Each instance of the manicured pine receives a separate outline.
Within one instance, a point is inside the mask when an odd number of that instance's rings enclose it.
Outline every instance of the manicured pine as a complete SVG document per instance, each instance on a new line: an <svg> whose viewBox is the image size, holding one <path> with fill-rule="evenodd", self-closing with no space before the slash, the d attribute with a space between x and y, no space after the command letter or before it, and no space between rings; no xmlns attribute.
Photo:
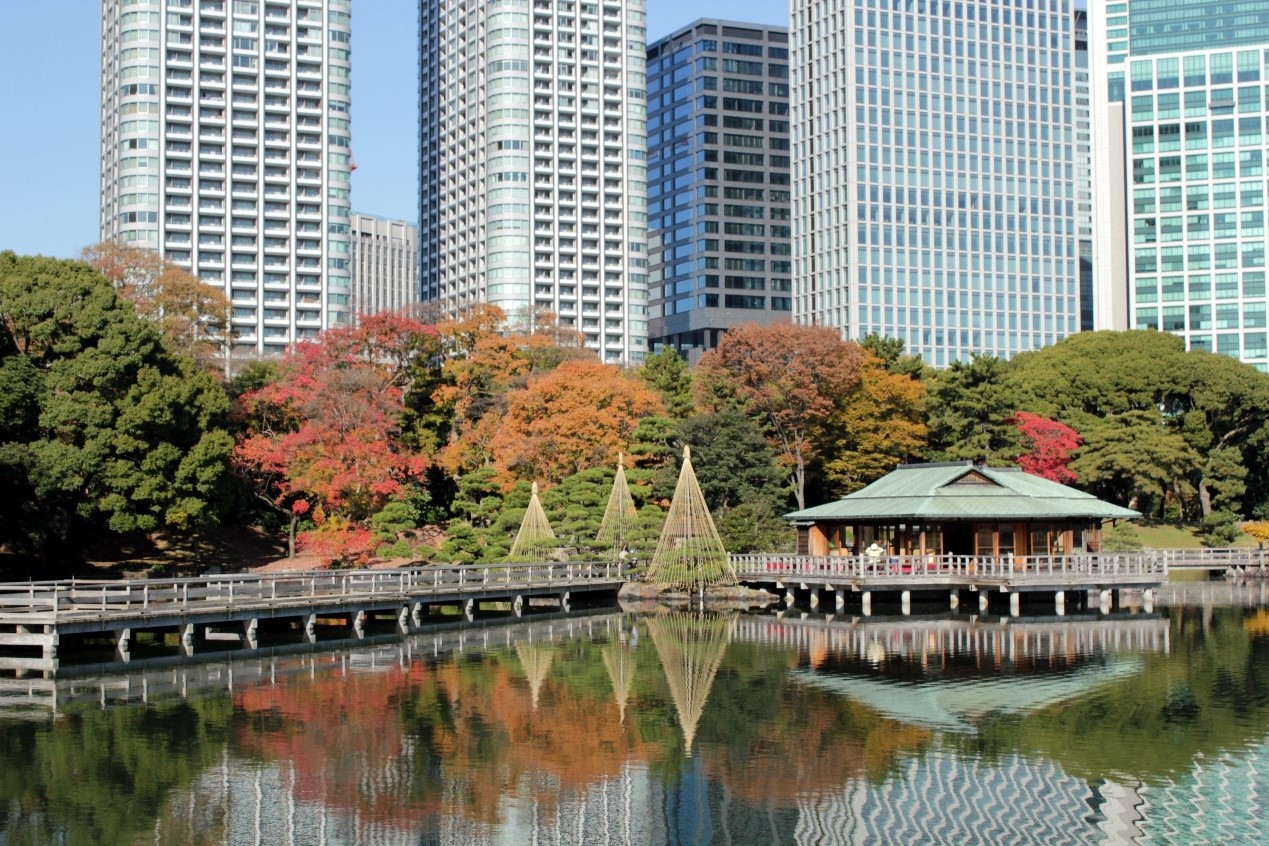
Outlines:
<svg viewBox="0 0 1269 846"><path fill-rule="evenodd" d="M531 497L524 517L508 556L508 561L545 561L558 545L556 536L546 516L539 499L537 482L533 482Z"/></svg>
<svg viewBox="0 0 1269 846"><path fill-rule="evenodd" d="M689 447L685 446L683 461L678 481L656 550L648 569L647 580L657 585L683 589L693 593L716 584L736 584L736 574L716 528L691 464Z"/></svg>
<svg viewBox="0 0 1269 846"><path fill-rule="evenodd" d="M608 503L596 538L598 542L611 548L614 559L620 559L622 552L628 549L628 540L636 535L639 525L638 514L631 496L624 471L624 455L619 454L615 478Z"/></svg>

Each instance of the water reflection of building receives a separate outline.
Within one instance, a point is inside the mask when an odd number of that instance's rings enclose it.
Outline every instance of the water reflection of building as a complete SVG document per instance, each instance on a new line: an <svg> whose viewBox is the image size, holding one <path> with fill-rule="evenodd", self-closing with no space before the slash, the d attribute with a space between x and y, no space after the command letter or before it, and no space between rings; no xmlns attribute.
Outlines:
<svg viewBox="0 0 1269 846"><path fill-rule="evenodd" d="M198 843L220 843L238 846L333 846L337 844L370 843L386 846L413 846L419 842L418 832L392 816L364 811L362 803L332 804L325 793L311 794L299 786L305 774L299 773L294 764L251 761L226 754L220 766L203 771L187 791L176 792L154 824L155 844ZM409 764L413 757L408 755L367 768L362 789L395 802L411 779ZM310 774L312 779L321 780L321 774Z"/></svg>
<svg viewBox="0 0 1269 846"><path fill-rule="evenodd" d="M1091 812L1089 786L1049 761L1033 761L1013 754L993 763L938 750L899 761L894 775L877 784L861 779L848 784L844 791L806 798L800 805L794 843L827 846L888 843L1060 843L1078 846L1121 842L1103 822L1109 814ZM1120 828L1117 816L1113 828Z"/></svg>
<svg viewBox="0 0 1269 846"><path fill-rule="evenodd" d="M1141 789L1144 818L1140 826L1142 833L1136 842L1142 844L1257 842L1263 835L1262 826L1269 808L1269 744L1263 744L1242 755L1227 753L1219 757L1199 760L1189 773L1163 786L1146 786Z"/></svg>

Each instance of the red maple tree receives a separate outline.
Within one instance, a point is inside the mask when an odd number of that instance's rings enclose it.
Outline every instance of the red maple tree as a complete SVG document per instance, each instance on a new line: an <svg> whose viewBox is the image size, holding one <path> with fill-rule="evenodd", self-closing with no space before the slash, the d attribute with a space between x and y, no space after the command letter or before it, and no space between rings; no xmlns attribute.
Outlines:
<svg viewBox="0 0 1269 846"><path fill-rule="evenodd" d="M1076 474L1067 467L1073 458L1075 450L1081 445L1082 439L1076 430L1060 422L1030 412L1018 411L1009 420L1030 443L1030 451L1019 456L1018 463L1026 472L1063 484L1076 481Z"/></svg>
<svg viewBox="0 0 1269 846"><path fill-rule="evenodd" d="M360 524L389 501L404 494L407 485L418 483L429 462L427 458L404 448L400 441L404 391L410 380L411 362L436 339L431 327L395 314L366 318L359 326L334 329L294 346L283 361L276 381L241 396L239 409L246 422L246 431L234 451L237 468L253 479L262 498L291 518L292 555L298 520L308 514L319 529L306 540L327 558L355 557L368 553L376 539Z"/></svg>

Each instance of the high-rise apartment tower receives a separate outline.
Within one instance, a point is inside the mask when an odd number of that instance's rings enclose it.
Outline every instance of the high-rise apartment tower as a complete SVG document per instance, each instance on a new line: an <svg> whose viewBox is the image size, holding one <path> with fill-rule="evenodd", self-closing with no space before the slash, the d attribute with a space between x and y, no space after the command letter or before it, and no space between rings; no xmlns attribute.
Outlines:
<svg viewBox="0 0 1269 846"><path fill-rule="evenodd" d="M350 320L349 178L350 174L350 0L102 0L100 239L155 249L209 283L222 288L233 304L232 322L238 351L265 355L282 353L288 343Z"/></svg>
<svg viewBox="0 0 1269 846"><path fill-rule="evenodd" d="M1156 328L1181 335L1190 349L1211 350L1243 360L1262 370L1269 368L1266 272L1266 161L1269 146L1269 4L1217 2L1210 0L1133 0L1109 3L1093 1L1088 5L1094 91L1095 183L1099 191L1095 252L1098 260L1099 312L1106 327Z"/></svg>
<svg viewBox="0 0 1269 846"><path fill-rule="evenodd" d="M908 350L938 367L978 352L1007 356L1053 343L1079 330L1079 257L1077 229L1074 0L966 0L897 4L884 0L837 0L793 4L791 42L793 122L794 320L836 327L853 340L872 333L903 339Z"/></svg>
<svg viewBox="0 0 1269 846"><path fill-rule="evenodd" d="M647 346L646 10L643 0L420 0L420 293L452 313L483 301L501 306L512 322L530 322L545 311L556 314L561 325L577 329L606 362L641 361Z"/></svg>
<svg viewBox="0 0 1269 846"><path fill-rule="evenodd" d="M732 326L791 319L791 238L788 28L702 19L648 46L649 206L652 262L650 335L653 347L671 346L690 359L717 345L719 336Z"/></svg>

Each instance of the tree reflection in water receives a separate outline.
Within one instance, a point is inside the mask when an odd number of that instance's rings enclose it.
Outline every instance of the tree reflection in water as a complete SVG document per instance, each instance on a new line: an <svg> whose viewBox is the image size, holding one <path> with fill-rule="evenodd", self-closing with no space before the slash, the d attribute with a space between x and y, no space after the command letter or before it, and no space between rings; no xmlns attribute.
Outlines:
<svg viewBox="0 0 1269 846"><path fill-rule="evenodd" d="M918 836L980 823L984 808L934 802L941 789L954 782L996 792L994 801L1050 795L1050 823L1074 826L1070 843L1107 838L1114 824L1139 833L1164 824L1183 831L1190 805L1224 822L1252 797L1231 787L1269 783L1269 641L1255 609L1175 609L1163 626L1167 651L1134 646L1126 653L1053 651L1021 658L1023 627L974 625L986 652L937 651L929 625L888 623L884 661L842 634L883 632L874 624L741 618L662 615L608 620L590 637L536 639L530 644L360 666L356 654L305 659L305 672L228 690L101 708L94 700L65 706L54 720L0 716L0 842L17 843L416 843L555 842L605 830L611 843L730 842L745 846L854 833L866 839L881 824ZM900 697L948 680L972 692L975 684L1063 683L1103 663L1134 666L1134 671L1026 710L979 710L964 730L899 718L873 704L799 680L807 673L891 689Z"/></svg>

